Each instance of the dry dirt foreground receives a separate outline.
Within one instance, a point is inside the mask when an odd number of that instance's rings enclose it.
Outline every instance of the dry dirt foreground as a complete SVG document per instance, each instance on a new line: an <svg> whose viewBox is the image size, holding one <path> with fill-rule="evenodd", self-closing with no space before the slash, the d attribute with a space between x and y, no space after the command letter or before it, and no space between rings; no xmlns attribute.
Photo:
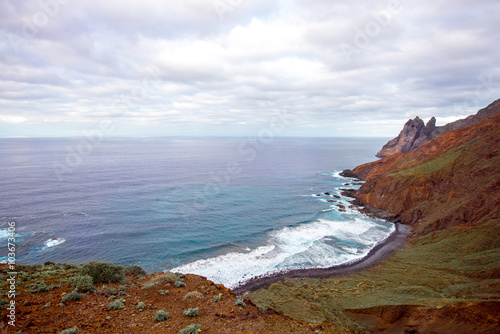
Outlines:
<svg viewBox="0 0 500 334"><path fill-rule="evenodd" d="M176 287L164 272L136 277L127 276L127 283L94 284L96 291L92 293L86 292L81 300L71 300L63 304L61 300L73 290L72 285L64 280L79 275L79 265L57 265L17 266L16 302L15 327L8 325L10 319L6 317L6 300L2 299L2 322L0 332L17 333L59 333L66 329L77 328L76 333L177 333L190 325L199 324L203 327L191 333L349 333L333 324L312 324L281 315L272 310L262 310L248 300L243 300L244 305L234 305L238 298L232 291L199 276L187 275L181 279L185 286ZM159 309L169 313L168 320L160 321L153 318ZM7 267L2 265L2 294L7 290L6 279ZM123 309L109 309L110 302L119 299L123 300ZM198 308L198 315L193 317L182 314L190 308ZM144 309L136 308L140 302L144 303ZM41 292L32 292L38 287Z"/></svg>

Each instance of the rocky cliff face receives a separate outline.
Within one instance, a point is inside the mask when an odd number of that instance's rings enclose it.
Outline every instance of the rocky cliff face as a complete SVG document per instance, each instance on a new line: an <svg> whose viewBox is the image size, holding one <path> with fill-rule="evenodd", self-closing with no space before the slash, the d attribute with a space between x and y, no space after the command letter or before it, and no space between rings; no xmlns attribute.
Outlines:
<svg viewBox="0 0 500 334"><path fill-rule="evenodd" d="M500 110L500 99L494 102L487 107L481 110L475 115L438 127L435 126L436 120L433 116L425 126L424 123L418 116L412 120L411 119L404 125L403 129L397 137L391 140L377 153L376 157L386 157L396 153L405 153L416 149L433 139L447 132L459 129L474 124L479 121L492 116Z"/></svg>
<svg viewBox="0 0 500 334"><path fill-rule="evenodd" d="M458 225L476 225L489 220L500 218L500 112L467 127L448 132L428 142L417 149L406 153L393 155L381 160L359 166L352 172L367 181L358 191L357 196L361 202L392 213L403 221L416 227L416 233L423 234ZM492 104L498 110L500 100ZM482 114L492 111L491 109L477 113ZM412 131L416 133L418 126ZM421 133L424 127L420 127Z"/></svg>

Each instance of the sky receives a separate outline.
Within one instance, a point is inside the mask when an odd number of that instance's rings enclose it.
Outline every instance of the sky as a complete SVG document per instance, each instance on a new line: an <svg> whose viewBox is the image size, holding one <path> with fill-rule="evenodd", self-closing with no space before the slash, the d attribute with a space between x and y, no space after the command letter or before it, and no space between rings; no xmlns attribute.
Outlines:
<svg viewBox="0 0 500 334"><path fill-rule="evenodd" d="M418 116L426 121L434 115L439 126L473 113L500 97L500 2L496 0L363 0L356 1L298 0L281 1L254 0L2 0L0 4L0 137L54 137L79 136L100 131L107 136L226 136L395 137L408 119Z"/></svg>

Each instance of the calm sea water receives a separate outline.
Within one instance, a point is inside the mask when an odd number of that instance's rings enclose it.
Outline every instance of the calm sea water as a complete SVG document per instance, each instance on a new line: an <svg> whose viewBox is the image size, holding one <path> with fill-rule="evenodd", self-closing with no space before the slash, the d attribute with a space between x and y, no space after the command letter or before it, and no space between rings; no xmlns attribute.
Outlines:
<svg viewBox="0 0 500 334"><path fill-rule="evenodd" d="M7 229L9 221L16 224L17 263L33 264L47 261L81 263L96 259L127 265L136 263L149 271L174 270L200 274L231 287L243 280L273 271L293 268L326 267L357 259L390 234L393 228L389 223L370 219L350 210L341 213L333 200L347 203L333 197L348 180L338 177L337 172L375 159L374 155L387 139L333 138L279 138L266 143L240 138L159 138L87 140L79 139L0 139L0 240L4 254L0 254L0 259L6 259Z"/></svg>

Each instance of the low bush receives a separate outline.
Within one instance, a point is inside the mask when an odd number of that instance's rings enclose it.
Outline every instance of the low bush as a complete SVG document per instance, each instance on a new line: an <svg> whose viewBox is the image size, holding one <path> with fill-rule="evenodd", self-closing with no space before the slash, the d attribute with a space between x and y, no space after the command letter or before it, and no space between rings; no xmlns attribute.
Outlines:
<svg viewBox="0 0 500 334"><path fill-rule="evenodd" d="M86 294L79 294L76 289L70 293L63 297L62 302L64 304L69 301L72 300L78 300L82 299L85 295Z"/></svg>
<svg viewBox="0 0 500 334"><path fill-rule="evenodd" d="M48 286L47 285L45 281L39 281L29 286L34 288L28 291L31 293L46 292L54 289L60 287L60 285L54 285L52 284Z"/></svg>
<svg viewBox="0 0 500 334"><path fill-rule="evenodd" d="M188 310L186 310L182 313L186 316L193 317L198 316L199 312L199 308L198 307L196 308L188 308Z"/></svg>
<svg viewBox="0 0 500 334"><path fill-rule="evenodd" d="M185 287L186 285L184 282L180 281L176 281L174 284L175 287Z"/></svg>
<svg viewBox="0 0 500 334"><path fill-rule="evenodd" d="M246 305L241 296L238 296L234 304L234 305L239 306L246 306Z"/></svg>
<svg viewBox="0 0 500 334"><path fill-rule="evenodd" d="M82 270L82 275L88 275L92 277L94 283L113 283L122 281L125 278L124 273L124 267L110 263L95 260L87 263L83 265Z"/></svg>
<svg viewBox="0 0 500 334"><path fill-rule="evenodd" d="M200 299L202 298L202 294L200 292L196 291L193 291L188 293L184 296L184 300L186 300L192 297L197 297L195 298Z"/></svg>
<svg viewBox="0 0 500 334"><path fill-rule="evenodd" d="M179 334L197 334L199 329L203 326L199 324L192 324L187 327L179 331Z"/></svg>
<svg viewBox="0 0 500 334"><path fill-rule="evenodd" d="M144 309L145 305L145 303L143 302L139 302L137 306L136 305L136 309L142 309L140 310Z"/></svg>
<svg viewBox="0 0 500 334"><path fill-rule="evenodd" d="M80 276L73 277L69 279L73 288L75 288L80 292L88 292L92 293L96 290L93 284L93 280L91 276L87 275L78 275Z"/></svg>
<svg viewBox="0 0 500 334"><path fill-rule="evenodd" d="M66 329L61 331L60 334L72 334L76 332L78 330L77 327L72 328Z"/></svg>
<svg viewBox="0 0 500 334"><path fill-rule="evenodd" d="M117 309L115 310L123 309L124 305L123 301L121 299L117 299L113 301L108 305L108 309Z"/></svg>
<svg viewBox="0 0 500 334"><path fill-rule="evenodd" d="M165 310L160 310L156 312L155 316L152 317L159 321L164 321L168 319L170 315L168 314L170 313L163 311Z"/></svg>
<svg viewBox="0 0 500 334"><path fill-rule="evenodd" d="M126 275L130 275L137 276L146 275L146 273L143 269L143 268L137 265L130 265L126 267L125 266L124 273Z"/></svg>

